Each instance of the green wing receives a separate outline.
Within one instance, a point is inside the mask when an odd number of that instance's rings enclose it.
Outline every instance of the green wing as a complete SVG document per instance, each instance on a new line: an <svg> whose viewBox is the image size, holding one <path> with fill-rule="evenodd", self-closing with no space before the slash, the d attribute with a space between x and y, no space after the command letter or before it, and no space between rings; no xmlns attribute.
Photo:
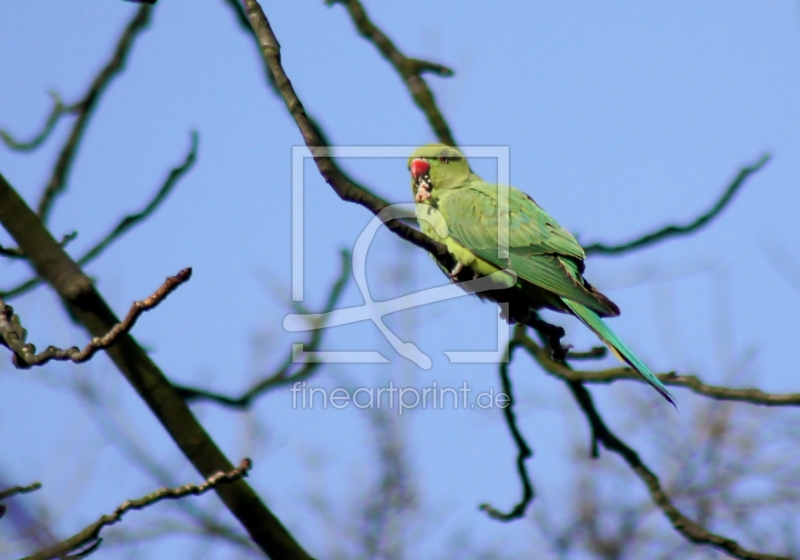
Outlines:
<svg viewBox="0 0 800 560"><path fill-rule="evenodd" d="M560 296L582 304L602 314L613 315L619 314L605 298L586 286L581 276L584 251L573 237L545 212L527 195L516 189L509 187L509 261L500 260L498 253L498 186L474 180L466 186L441 193L437 201L439 209L447 223L450 236L460 244L480 258L502 268L510 268L526 281Z"/></svg>

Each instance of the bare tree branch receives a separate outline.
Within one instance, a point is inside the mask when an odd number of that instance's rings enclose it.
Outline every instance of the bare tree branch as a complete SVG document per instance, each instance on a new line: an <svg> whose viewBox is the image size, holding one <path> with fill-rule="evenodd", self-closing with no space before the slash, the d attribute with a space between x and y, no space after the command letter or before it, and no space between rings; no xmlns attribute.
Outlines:
<svg viewBox="0 0 800 560"><path fill-rule="evenodd" d="M71 361L76 364L89 361L98 350L105 349L114 344L120 336L130 331L141 314L157 306L171 293L191 277L192 269L187 267L174 276L168 277L159 289L146 299L134 302L124 320L118 323L103 336L93 338L83 350L74 347L64 350L51 346L37 355L35 345L25 342L25 331L22 327L19 318L13 313L13 309L0 298L0 343L14 351L13 364L20 369L27 369L33 366L41 366L52 360L59 361Z"/></svg>
<svg viewBox="0 0 800 560"><path fill-rule="evenodd" d="M773 407L782 406L800 406L800 393L778 394L768 393L752 388L741 389L704 384L696 375L679 375L675 372L656 374L660 381L666 385L686 388L699 395L722 401L734 401ZM544 369L548 373L563 380L585 383L609 384L621 380L628 380L646 383L635 371L627 367L617 367L599 371L577 371L552 358L548 351L523 334L519 338L520 342Z"/></svg>
<svg viewBox="0 0 800 560"><path fill-rule="evenodd" d="M122 518L124 514L131 510L141 510L164 500L176 500L191 495L199 496L221 485L237 481L246 476L248 472L252 467L251 459L244 459L238 467L227 472L220 471L210 476L200 485L189 484L176 488L161 488L141 498L127 501L120 505L112 514L103 516L97 521L78 533L55 546L27 557L23 560L48 560L58 558L83 558L97 550L102 542L100 534L105 527L118 523Z"/></svg>
<svg viewBox="0 0 800 560"><path fill-rule="evenodd" d="M36 212L46 224L56 198L65 190L74 159L86 128L99 100L114 78L121 73L136 38L149 24L152 8L144 4L135 14L120 37L111 59L94 79L89 89L82 99L70 107L71 111L78 114L68 138L59 155L50 178L41 196Z"/></svg>
<svg viewBox="0 0 800 560"><path fill-rule="evenodd" d="M616 436L607 426L597 410L590 393L580 381L563 378L589 423L592 438L591 453L594 458L599 456L598 444L602 444L604 448L621 456L632 470L644 483L654 503L668 519L676 531L693 544L708 545L719 549L740 560L789 560L788 558L751 551L742 547L737 541L710 532L706 528L685 516L672 502L663 489L658 478L643 462L636 452ZM527 343L525 339L531 340L524 333L524 326L518 326L515 331L515 337L529 352L535 360L539 362L539 355L533 347L541 349L538 345ZM539 331L539 336L553 344L550 331ZM569 369L566 363L562 362L562 367ZM560 346L560 340L555 343ZM557 352L559 348L552 348Z"/></svg>
<svg viewBox="0 0 800 560"><path fill-rule="evenodd" d="M707 225L723 211L750 176L764 167L771 158L771 154L764 154L757 162L749 166L742 168L734 179L725 190L722 195L710 209L688 224L682 225L670 225L651 233L646 234L628 242L616 245L608 245L601 243L595 243L584 246L584 250L587 255L620 255L656 244L670 238L684 236L694 233Z"/></svg>
<svg viewBox="0 0 800 560"><path fill-rule="evenodd" d="M41 488L42 484L40 482L36 482L26 486L17 486L4 490L0 490L0 501L18 495L30 493L35 491Z"/></svg>
<svg viewBox="0 0 800 560"><path fill-rule="evenodd" d="M305 143L311 152L320 174L342 200L356 203L368 209L383 220L388 229L400 237L427 251L449 270L454 264L451 256L445 245L437 242L420 232L399 221L397 215L384 211L388 204L383 200L351 183L344 177L330 157L328 146L323 141L315 127L310 123L303 106L281 64L280 46L260 5L256 0L246 0L246 12L252 27L258 39L263 56L289 112L294 119L303 137Z"/></svg>
<svg viewBox="0 0 800 560"><path fill-rule="evenodd" d="M163 467L151 455L151 450L133 437L128 428L127 421L118 419L116 407L111 406L102 398L93 382L88 378L76 377L73 381L73 391L86 407L89 416L103 436L108 445L113 446L124 456L129 463L139 465L156 484L169 487L178 485L175 478L173 468ZM245 552L260 551L249 537L240 530L238 526L233 526L215 512L208 512L200 508L194 501L177 501L178 508L193 519L199 525L198 529L207 536L221 539ZM120 542L119 530L115 536L115 544ZM163 525L163 521L159 521L159 525Z"/></svg>
<svg viewBox="0 0 800 560"><path fill-rule="evenodd" d="M482 504L479 509L486 512L493 519L506 522L524 517L527 507L534 498L535 494L526 468L525 461L532 456L532 451L517 426L516 416L513 411L515 400L508 370L513 357L514 350L521 344L513 338L509 343L506 353L507 359L499 364L499 370L503 393L507 395L508 403L503 409L504 418L518 450L516 466L523 488L523 495L520 501L507 513L501 512L487 503Z"/></svg>
<svg viewBox="0 0 800 560"><path fill-rule="evenodd" d="M77 112L80 104L68 105L64 105L59 95L55 92L51 90L50 95L53 101L53 107L40 132L34 135L33 139L26 141L21 141L14 139L12 135L5 130L0 130L0 139L12 150L22 152L28 152L36 150L43 143L44 143L52 132L62 116Z"/></svg>
<svg viewBox="0 0 800 560"><path fill-rule="evenodd" d="M312 360L304 362L300 367L296 368L294 347L288 354L276 371L265 376L238 397L234 397L194 387L179 385L174 386L179 395L188 402L209 401L234 409L247 409L261 396L270 390L305 380L312 375L321 366L321 362ZM340 299L351 273L351 254L346 250L342 250L341 256L342 260L340 275L332 287L326 303L322 313L327 314L333 310ZM323 335L326 329L322 328L315 328L311 333L308 341L304 346L304 350L309 352L318 350L322 342Z"/></svg>
<svg viewBox="0 0 800 560"><path fill-rule="evenodd" d="M16 259L21 260L26 258L25 254L20 249L11 247L11 248L4 247L0 244L0 255L4 256L10 259ZM77 230L64 235L60 243L61 247L65 247L78 236Z"/></svg>
<svg viewBox="0 0 800 560"><path fill-rule="evenodd" d="M233 11L240 28L252 39L254 45L258 51L263 64L263 69L268 86L273 93L280 98L283 97L277 86L273 75L266 61L261 54L261 49L259 39L250 23L240 0L223 0ZM309 126L316 137L320 139L319 145L324 146L329 146L332 144L329 136L322 127L317 119L307 113L305 114ZM388 204L387 202L362 183L358 181L348 174L342 167L338 165L333 157L330 157L331 164L336 167L338 171L346 181L354 185L359 189Z"/></svg>
<svg viewBox="0 0 800 560"><path fill-rule="evenodd" d="M592 360L601 359L607 355L608 351L607 347L603 346L596 346L587 351L583 352L568 350L567 359L572 360Z"/></svg>
<svg viewBox="0 0 800 560"><path fill-rule="evenodd" d="M17 486L4 490L0 490L0 502L1 502L5 499L18 495L26 494L38 490L42 486L40 482L36 482L26 486ZM6 514L6 506L0 503L0 519Z"/></svg>
<svg viewBox="0 0 800 560"><path fill-rule="evenodd" d="M643 462L637 453L614 434L606 425L596 408L590 393L580 382L567 381L568 386L579 406L586 416L591 428L593 440L600 443L606 449L620 455L646 486L654 503L665 515L677 532L692 543L712 546L742 560L790 560L786 557L761 553L746 549L734 540L711 532L704 527L685 516L672 502L661 487L659 479ZM596 454L596 442L593 446Z"/></svg>
<svg viewBox="0 0 800 560"><path fill-rule="evenodd" d="M443 77L450 77L454 75L454 70L440 64L406 57L386 35L372 22L361 3L357 0L327 0L327 5L342 4L346 8L359 34L368 41L372 43L400 75L416 104L426 117L430 125L440 142L452 146L457 146L451 131L436 102L433 93L421 74L430 73Z"/></svg>
<svg viewBox="0 0 800 560"><path fill-rule="evenodd" d="M126 216L105 236L93 247L77 260L81 267L91 262L119 238L131 229L148 218L166 199L178 183L191 169L196 161L199 140L197 131L192 131L189 151L181 164L171 169L162 185L153 197L144 208L137 212Z"/></svg>
<svg viewBox="0 0 800 560"><path fill-rule="evenodd" d="M83 266L93 261L122 236L152 215L168 197L178 183L191 169L196 161L198 145L198 133L194 130L191 135L191 146L182 163L171 169L166 178L152 199L139 211L128 215L118 222L114 228L77 260L78 264ZM0 292L0 297L7 299L12 299L30 291L45 282L41 277L34 277L4 292ZM67 235L61 244L63 248L69 240ZM18 248L13 250L22 254Z"/></svg>
<svg viewBox="0 0 800 560"><path fill-rule="evenodd" d="M94 336L103 336L119 321L89 278L58 244L40 220L8 182L0 174L0 222L18 245L28 256L28 261L59 295L72 317ZM165 428L181 450L203 477L208 477L220 471L227 472L234 468L201 425L161 371L144 350L128 333L123 333L115 344L107 350L108 355ZM215 488L224 504L246 529L256 544L272 558L309 559L308 555L244 480Z"/></svg>

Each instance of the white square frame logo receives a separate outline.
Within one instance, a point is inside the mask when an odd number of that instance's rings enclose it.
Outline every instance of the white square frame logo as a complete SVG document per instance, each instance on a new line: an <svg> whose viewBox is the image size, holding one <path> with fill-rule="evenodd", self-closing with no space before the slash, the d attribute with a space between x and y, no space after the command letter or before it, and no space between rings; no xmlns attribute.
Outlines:
<svg viewBox="0 0 800 560"><path fill-rule="evenodd" d="M516 275L508 269L489 276L461 283L461 287L451 284L423 290L387 301L373 301L367 288L365 270L366 250L375 234L386 219L404 212L414 214L415 204L390 205L372 219L359 237L352 253L352 271L365 302L362 306L334 310L323 314L290 314L285 317L283 325L287 331L296 332L336 326L367 320L371 320L397 352L423 369L430 369L433 361L414 344L402 341L381 321L384 315L414 307L464 296L473 293L497 288L497 282L516 281ZM305 146L292 146L292 300L301 303L304 298L304 172L306 159L314 159L311 150ZM508 146L470 146L459 148L467 158L493 158L497 160L498 204L498 257L508 259L509 225L510 150ZM498 315L496 349L488 351L444 351L452 363L499 363L508 361L506 350L510 337L510 326L501 316L508 316L507 304L500 304L502 313ZM302 343L293 344L293 362L298 363L314 362L325 363L389 363L388 359L376 351L305 351ZM312 148L317 157L353 158L399 158L405 160L418 147L414 146L335 146Z"/></svg>

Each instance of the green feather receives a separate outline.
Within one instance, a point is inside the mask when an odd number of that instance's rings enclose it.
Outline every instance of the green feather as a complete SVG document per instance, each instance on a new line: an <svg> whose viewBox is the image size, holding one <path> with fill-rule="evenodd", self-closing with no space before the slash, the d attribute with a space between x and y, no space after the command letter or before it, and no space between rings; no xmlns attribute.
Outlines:
<svg viewBox="0 0 800 560"><path fill-rule="evenodd" d="M655 389L675 407L674 399L667 389L651 371L616 335L595 312L578 303L563 299L564 303L572 310L574 315L585 325L595 333L615 354L619 359L625 362L636 371Z"/></svg>

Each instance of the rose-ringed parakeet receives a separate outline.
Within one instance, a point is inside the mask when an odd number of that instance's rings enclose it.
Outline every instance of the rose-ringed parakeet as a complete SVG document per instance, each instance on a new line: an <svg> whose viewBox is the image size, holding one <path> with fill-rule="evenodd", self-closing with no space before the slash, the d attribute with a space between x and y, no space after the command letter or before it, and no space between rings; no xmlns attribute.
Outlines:
<svg viewBox="0 0 800 560"><path fill-rule="evenodd" d="M664 397L674 405L672 396L654 374L609 328L600 317L617 317L620 313L618 306L583 279L585 253L574 237L538 206L530 196L512 187L501 189L484 181L470 169L469 163L458 149L441 144L431 144L417 149L409 158L408 165L412 178L412 193L417 203L417 215L423 232L447 246L456 264L452 270L444 271L454 281L490 275L504 269L516 272L517 280L513 287L476 294L480 297L509 304L509 321L528 324L538 309L545 308L574 315L600 338L619 359L633 368ZM508 195L507 259L499 250L498 218L500 205L498 197ZM437 234L436 219L446 223L445 236Z"/></svg>

